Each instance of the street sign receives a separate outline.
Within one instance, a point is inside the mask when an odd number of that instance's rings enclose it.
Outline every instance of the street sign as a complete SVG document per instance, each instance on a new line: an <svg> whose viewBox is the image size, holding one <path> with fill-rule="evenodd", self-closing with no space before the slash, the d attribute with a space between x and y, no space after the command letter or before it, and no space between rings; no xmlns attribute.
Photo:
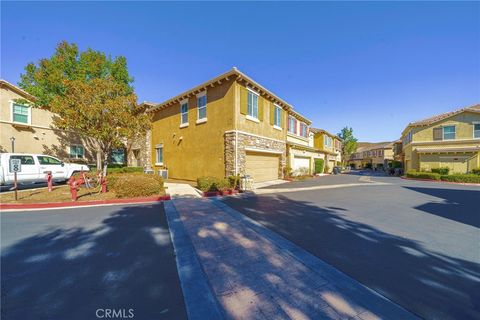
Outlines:
<svg viewBox="0 0 480 320"><path fill-rule="evenodd" d="M21 160L19 159L10 159L10 171L13 172L21 172Z"/></svg>

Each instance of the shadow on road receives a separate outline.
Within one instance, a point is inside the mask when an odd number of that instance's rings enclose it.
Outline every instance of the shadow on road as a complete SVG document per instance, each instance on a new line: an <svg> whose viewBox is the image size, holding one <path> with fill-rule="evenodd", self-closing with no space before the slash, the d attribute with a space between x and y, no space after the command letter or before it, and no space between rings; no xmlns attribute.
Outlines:
<svg viewBox="0 0 480 320"><path fill-rule="evenodd" d="M369 225L352 221L346 218L345 209L334 207L326 208L315 206L308 202L295 201L281 195L267 195L244 198L231 198L224 200L227 204L259 222L366 285L420 316L429 319L480 319L480 264L451 257L427 250L419 243L408 239L383 232Z"/></svg>
<svg viewBox="0 0 480 320"><path fill-rule="evenodd" d="M181 319L186 318L181 290L179 285L173 251L163 211L163 203L157 205L124 207L113 213L94 229L74 228L59 228L22 240L2 251L2 302L2 319L95 319L97 308L124 309L134 309L134 319Z"/></svg>
<svg viewBox="0 0 480 320"><path fill-rule="evenodd" d="M472 226L480 229L480 210L479 206L480 202L480 191L470 190L441 189L437 188L411 187L404 187L407 189L426 194L443 199L441 202L429 202L416 207L415 208L431 214ZM472 199L476 199L476 201L472 201Z"/></svg>

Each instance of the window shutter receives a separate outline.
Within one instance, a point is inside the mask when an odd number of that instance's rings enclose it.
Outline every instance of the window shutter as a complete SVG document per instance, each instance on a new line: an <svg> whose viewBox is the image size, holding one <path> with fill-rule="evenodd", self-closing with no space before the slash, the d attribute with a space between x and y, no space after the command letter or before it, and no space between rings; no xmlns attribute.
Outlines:
<svg viewBox="0 0 480 320"><path fill-rule="evenodd" d="M263 115L264 115L263 108L264 110L264 105L263 98L259 96L258 97L258 117L260 121L262 121L264 120Z"/></svg>
<svg viewBox="0 0 480 320"><path fill-rule="evenodd" d="M246 88L242 87L241 88L240 107L240 113L246 115L248 111L247 112L248 104L248 91Z"/></svg>
<svg viewBox="0 0 480 320"><path fill-rule="evenodd" d="M443 136L442 138L443 133L443 129L441 127L439 128L434 128L433 131L433 140L443 140Z"/></svg>
<svg viewBox="0 0 480 320"><path fill-rule="evenodd" d="M275 108L274 104L270 103L270 124L273 125L274 125L275 121Z"/></svg>

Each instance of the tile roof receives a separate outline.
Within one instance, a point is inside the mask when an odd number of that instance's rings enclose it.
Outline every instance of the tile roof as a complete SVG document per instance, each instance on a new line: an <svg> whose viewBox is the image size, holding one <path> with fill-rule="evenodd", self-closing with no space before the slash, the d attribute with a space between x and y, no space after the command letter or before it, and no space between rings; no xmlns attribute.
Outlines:
<svg viewBox="0 0 480 320"><path fill-rule="evenodd" d="M467 111L474 112L480 112L480 104L476 104L476 105L471 106L456 110L436 115L419 121L409 123L409 126L422 126L429 125L442 120L463 112Z"/></svg>
<svg viewBox="0 0 480 320"><path fill-rule="evenodd" d="M360 152L378 149L393 148L393 142L381 142L377 143L363 142L358 142L356 152Z"/></svg>

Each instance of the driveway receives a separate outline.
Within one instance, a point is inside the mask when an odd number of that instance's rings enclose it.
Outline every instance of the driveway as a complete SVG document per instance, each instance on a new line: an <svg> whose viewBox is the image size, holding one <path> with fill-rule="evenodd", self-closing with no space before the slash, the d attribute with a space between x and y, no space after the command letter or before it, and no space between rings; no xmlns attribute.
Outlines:
<svg viewBox="0 0 480 320"><path fill-rule="evenodd" d="M127 317L133 313L134 319L185 319L186 315L171 242L162 204L113 206L10 213L1 212L1 237L2 319L96 319L107 314L107 309L114 309Z"/></svg>
<svg viewBox="0 0 480 320"><path fill-rule="evenodd" d="M271 194L225 199L226 203L249 217L254 219L364 284L420 316L429 319L480 319L480 213L479 209L480 187L411 181L393 177L359 174L318 177L311 180L269 187ZM296 188L304 188L302 192L282 192L282 188ZM328 189L323 186L356 184L350 187ZM314 189L321 184L321 189Z"/></svg>

